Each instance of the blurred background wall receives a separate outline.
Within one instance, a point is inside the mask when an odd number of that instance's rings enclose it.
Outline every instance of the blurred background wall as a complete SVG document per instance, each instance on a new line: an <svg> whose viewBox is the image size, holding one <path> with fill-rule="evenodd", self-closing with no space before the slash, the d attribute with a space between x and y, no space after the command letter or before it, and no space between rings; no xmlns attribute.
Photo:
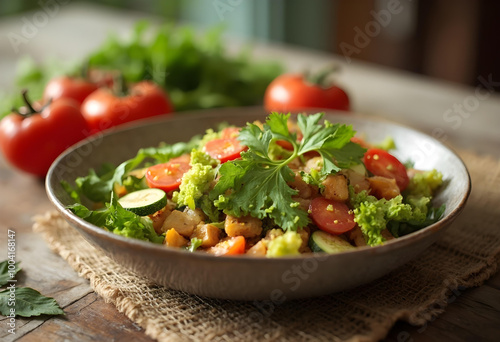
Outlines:
<svg viewBox="0 0 500 342"><path fill-rule="evenodd" d="M160 17L170 21L192 24L201 28L224 24L227 33L233 36L294 45L344 55L347 61L356 59L468 85L476 85L478 76L486 77L490 74L500 74L500 2L491 0L274 0L73 0L71 2L85 2L108 6L112 8L129 9ZM1 0L0 5L0 20L5 17L39 8L39 2L62 1L58 0L25 0L9 1Z"/></svg>

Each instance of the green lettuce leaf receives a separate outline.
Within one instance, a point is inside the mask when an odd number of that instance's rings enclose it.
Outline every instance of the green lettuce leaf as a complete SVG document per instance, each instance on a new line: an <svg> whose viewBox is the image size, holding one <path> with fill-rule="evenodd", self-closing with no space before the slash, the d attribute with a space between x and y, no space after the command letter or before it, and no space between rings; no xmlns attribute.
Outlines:
<svg viewBox="0 0 500 342"><path fill-rule="evenodd" d="M60 307L54 298L44 296L34 289L27 287L20 287L22 288L15 287L15 305L9 305L11 290L8 288L0 292L0 313L5 316L10 315L10 309L14 308L16 316L28 317L37 316L44 314L51 315L60 315L65 313Z"/></svg>
<svg viewBox="0 0 500 342"><path fill-rule="evenodd" d="M8 260L6 260L0 263L0 286L7 284L9 280L14 279L14 277L21 269L20 265L19 267L19 262L14 262L14 267L9 270L9 267Z"/></svg>
<svg viewBox="0 0 500 342"><path fill-rule="evenodd" d="M163 163L173 158L189 152L199 144L199 137L195 136L187 143L181 142L170 145L163 145L159 147L151 147L140 149L135 157L120 164L116 168L109 164L105 164L97 172L91 168L87 176L80 177L75 180L76 188L72 188L67 185L62 185L74 200L78 196L84 196L94 202L99 202L104 203L110 201L110 195L114 189L115 184L128 186L129 189L139 189L145 187L141 179L132 178L127 174L131 171L143 165L147 160L151 160L157 163ZM81 202L76 200L75 202Z"/></svg>
<svg viewBox="0 0 500 342"><path fill-rule="evenodd" d="M106 204L106 209L92 211L81 204L74 204L66 207L76 215L90 223L108 230L116 234L141 240L149 241L160 244L164 241L163 236L158 236L154 230L152 222L150 218L137 215L123 208L118 202L116 194L112 193L111 198L111 202Z"/></svg>

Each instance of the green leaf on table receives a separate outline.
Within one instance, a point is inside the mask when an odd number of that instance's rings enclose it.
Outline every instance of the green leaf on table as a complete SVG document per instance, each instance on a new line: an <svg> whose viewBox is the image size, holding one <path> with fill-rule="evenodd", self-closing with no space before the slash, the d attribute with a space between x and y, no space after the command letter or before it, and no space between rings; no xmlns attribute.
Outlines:
<svg viewBox="0 0 500 342"><path fill-rule="evenodd" d="M64 314L64 312L54 298L44 296L40 292L28 287L21 288L14 288L15 298L11 293L12 290L8 288L0 292L0 313L6 316L10 315L11 309L15 309L16 316L28 317L37 316L44 314L51 315L57 315Z"/></svg>
<svg viewBox="0 0 500 342"><path fill-rule="evenodd" d="M14 267L9 268L8 260L6 260L0 263L0 286L2 286L8 283L8 280L13 279L14 277L21 269L19 266L19 262L13 263Z"/></svg>

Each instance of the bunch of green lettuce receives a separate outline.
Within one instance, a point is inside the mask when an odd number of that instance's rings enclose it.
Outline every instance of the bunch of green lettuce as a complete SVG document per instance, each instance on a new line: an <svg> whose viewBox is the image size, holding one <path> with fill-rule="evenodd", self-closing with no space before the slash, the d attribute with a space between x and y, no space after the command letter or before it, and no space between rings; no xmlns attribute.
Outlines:
<svg viewBox="0 0 500 342"><path fill-rule="evenodd" d="M438 221L442 216L445 209L445 205L438 207L431 207L431 201L433 192L443 183L442 174L436 170L432 170L418 173L410 180L408 187L403 196L399 195L389 200L383 199L378 199L370 195L364 190L357 194L350 187L350 199L351 205L354 209L355 220L360 228L368 245L373 246L382 244L385 240L382 235L382 231L387 228L393 236L398 237L406 235L418 230Z"/></svg>

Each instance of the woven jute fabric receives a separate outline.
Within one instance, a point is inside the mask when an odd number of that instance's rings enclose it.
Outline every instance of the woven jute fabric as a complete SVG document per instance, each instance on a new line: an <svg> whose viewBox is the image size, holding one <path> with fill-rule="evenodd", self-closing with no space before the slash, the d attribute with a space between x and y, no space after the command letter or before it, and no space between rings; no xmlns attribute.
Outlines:
<svg viewBox="0 0 500 342"><path fill-rule="evenodd" d="M460 153L470 172L472 180L472 192L465 210L445 233L442 238L414 260L379 280L355 289L319 298L290 301L276 305L271 302L242 302L202 298L156 285L120 266L90 245L54 211L35 218L34 230L42 234L50 247L69 263L81 276L89 279L91 287L108 302L112 303L133 321L144 328L147 335L160 341L344 341L375 341L385 337L390 329L397 320L404 320L414 325L423 325L444 310L449 300L458 289L480 285L498 269L500 250L500 164L498 160L464 151Z"/></svg>

